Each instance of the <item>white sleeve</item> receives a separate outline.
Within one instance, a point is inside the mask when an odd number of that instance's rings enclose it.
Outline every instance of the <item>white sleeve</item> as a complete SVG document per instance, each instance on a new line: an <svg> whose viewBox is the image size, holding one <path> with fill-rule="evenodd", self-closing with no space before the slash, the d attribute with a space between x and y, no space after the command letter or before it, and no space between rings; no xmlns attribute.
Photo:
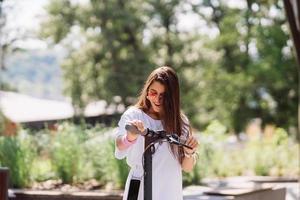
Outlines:
<svg viewBox="0 0 300 200"><path fill-rule="evenodd" d="M129 108L126 112L125 111L121 117L120 121L118 123L118 127L116 136L115 140L120 136L122 136L127 133L126 128L125 130L125 125L130 121L134 119L138 119L137 112L136 113L136 108ZM118 159L122 159L126 157L132 146L124 150L120 151L115 144L115 157Z"/></svg>
<svg viewBox="0 0 300 200"><path fill-rule="evenodd" d="M182 119L183 119L182 123L182 127L181 140L182 138L185 142L190 135L191 135L190 130L190 124L188 118L184 115L182 115Z"/></svg>

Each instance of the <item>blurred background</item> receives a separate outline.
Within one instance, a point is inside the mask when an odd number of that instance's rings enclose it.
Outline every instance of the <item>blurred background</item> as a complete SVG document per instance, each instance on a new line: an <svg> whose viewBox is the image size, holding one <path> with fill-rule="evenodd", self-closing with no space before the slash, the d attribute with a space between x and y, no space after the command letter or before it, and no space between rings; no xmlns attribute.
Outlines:
<svg viewBox="0 0 300 200"><path fill-rule="evenodd" d="M161 0L133 0L129 1L117 0L1 0L0 7L0 166L10 168L10 184L12 188L54 189L59 188L71 189L78 188L88 190L98 188L119 189L124 187L128 170L125 162L116 160L113 155L114 148L113 137L120 116L128 106L134 103L149 72L158 66L167 65L171 66L178 72L181 86L181 102L183 111L189 117L195 133L200 142L198 162L193 172L184 175L184 186L195 184L202 184L209 178L221 178L235 176L269 176L295 178L299 177L299 155L298 106L299 91L298 86L298 65L283 0Z"/></svg>

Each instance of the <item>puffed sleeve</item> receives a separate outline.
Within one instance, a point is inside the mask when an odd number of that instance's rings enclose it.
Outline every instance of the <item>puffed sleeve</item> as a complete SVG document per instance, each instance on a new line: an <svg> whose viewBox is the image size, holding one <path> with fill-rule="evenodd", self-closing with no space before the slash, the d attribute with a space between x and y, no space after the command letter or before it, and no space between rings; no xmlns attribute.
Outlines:
<svg viewBox="0 0 300 200"><path fill-rule="evenodd" d="M180 139L184 141L186 141L189 136L191 135L190 128L190 124L188 118L184 115L182 113L182 131Z"/></svg>
<svg viewBox="0 0 300 200"><path fill-rule="evenodd" d="M121 117L119 123L118 121L118 126L115 140L116 139L120 136L123 136L127 132L125 128L125 125L130 121L138 118L137 113L138 115L137 108L132 107L125 111ZM132 146L126 149L121 151L115 146L115 157L118 159L122 159L126 157Z"/></svg>

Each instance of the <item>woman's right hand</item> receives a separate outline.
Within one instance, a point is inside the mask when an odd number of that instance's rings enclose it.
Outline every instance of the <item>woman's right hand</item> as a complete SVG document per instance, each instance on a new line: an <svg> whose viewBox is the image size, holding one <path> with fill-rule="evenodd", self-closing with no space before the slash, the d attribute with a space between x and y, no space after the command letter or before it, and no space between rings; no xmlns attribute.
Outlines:
<svg viewBox="0 0 300 200"><path fill-rule="evenodd" d="M135 126L140 132L144 132L145 130L145 128L143 122L140 120L133 120L128 122L130 123L130 124ZM133 132L128 131L127 134L127 138L129 141L133 141L136 140L139 134L137 134Z"/></svg>

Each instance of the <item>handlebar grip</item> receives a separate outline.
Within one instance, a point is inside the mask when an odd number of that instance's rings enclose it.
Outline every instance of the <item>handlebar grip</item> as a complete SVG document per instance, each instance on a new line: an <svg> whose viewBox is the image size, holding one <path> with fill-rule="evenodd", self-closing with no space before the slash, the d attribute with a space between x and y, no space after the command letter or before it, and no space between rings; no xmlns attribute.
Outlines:
<svg viewBox="0 0 300 200"><path fill-rule="evenodd" d="M126 130L133 133L137 134L146 135L147 131L147 130L146 128L144 132L139 131L136 126L135 126L131 124L126 124L125 127Z"/></svg>

